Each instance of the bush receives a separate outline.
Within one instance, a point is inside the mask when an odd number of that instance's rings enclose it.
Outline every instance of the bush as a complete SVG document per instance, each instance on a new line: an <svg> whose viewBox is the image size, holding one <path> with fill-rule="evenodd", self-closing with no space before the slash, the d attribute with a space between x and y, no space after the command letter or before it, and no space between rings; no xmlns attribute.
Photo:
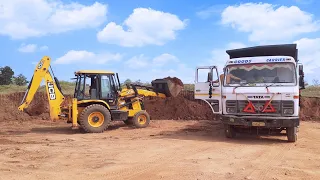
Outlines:
<svg viewBox="0 0 320 180"><path fill-rule="evenodd" d="M12 81L14 73L12 69L8 66L4 66L6 67L1 67L0 70L0 85L7 85L12 84Z"/></svg>
<svg viewBox="0 0 320 180"><path fill-rule="evenodd" d="M25 75L19 74L18 76L13 78L14 84L18 85L19 86L24 86L28 84L30 82L26 80L28 79L24 76Z"/></svg>

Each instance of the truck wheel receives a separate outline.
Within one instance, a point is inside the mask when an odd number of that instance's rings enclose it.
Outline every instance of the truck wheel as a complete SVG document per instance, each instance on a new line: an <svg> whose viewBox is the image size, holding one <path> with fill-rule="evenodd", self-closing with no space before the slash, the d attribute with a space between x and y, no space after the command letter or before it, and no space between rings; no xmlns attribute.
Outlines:
<svg viewBox="0 0 320 180"><path fill-rule="evenodd" d="M87 106L81 113L79 117L79 122L84 131L88 133L101 133L107 129L109 124L111 120L111 115L108 109L105 107L99 104L93 104L88 106Z"/></svg>
<svg viewBox="0 0 320 180"><path fill-rule="evenodd" d="M130 117L128 119L123 121L126 125L130 126L133 125L133 119L134 118Z"/></svg>
<svg viewBox="0 0 320 180"><path fill-rule="evenodd" d="M148 126L150 122L150 118L149 114L145 111L138 111L140 112L136 113L132 119L132 122L135 127L140 128L144 128Z"/></svg>
<svg viewBox="0 0 320 180"><path fill-rule="evenodd" d="M234 138L236 135L235 128L231 125L229 125L225 124L224 127L225 132L225 136L228 138Z"/></svg>
<svg viewBox="0 0 320 180"><path fill-rule="evenodd" d="M287 137L288 141L291 142L296 142L297 140L297 127L289 127L286 129Z"/></svg>

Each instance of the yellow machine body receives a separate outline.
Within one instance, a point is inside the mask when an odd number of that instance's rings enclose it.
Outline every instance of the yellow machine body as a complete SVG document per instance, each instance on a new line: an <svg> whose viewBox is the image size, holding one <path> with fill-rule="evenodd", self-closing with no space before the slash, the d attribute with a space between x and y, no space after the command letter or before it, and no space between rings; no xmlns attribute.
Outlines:
<svg viewBox="0 0 320 180"><path fill-rule="evenodd" d="M78 128L79 124L88 132L103 132L107 127L109 122L115 120L121 120L139 127L146 127L150 120L149 114L144 110L143 103L143 97L150 96L154 97L167 98L166 94L158 92L150 87L139 86L132 85L122 89L120 86L118 75L110 71L98 70L83 70L75 72L77 79L74 95L73 97L63 95L58 79L53 74L50 64L51 59L47 56L44 56L37 65L33 75L20 106L17 108L21 111L24 111L30 104L43 80L45 83L47 96L49 102L50 116L51 120L57 120L61 119L71 123L73 128ZM86 88L90 88L90 94L88 98L84 92ZM90 86L86 82L86 78L93 80ZM107 94L103 92L107 90ZM108 86L113 83L113 86ZM118 82L115 81L117 77Z"/></svg>

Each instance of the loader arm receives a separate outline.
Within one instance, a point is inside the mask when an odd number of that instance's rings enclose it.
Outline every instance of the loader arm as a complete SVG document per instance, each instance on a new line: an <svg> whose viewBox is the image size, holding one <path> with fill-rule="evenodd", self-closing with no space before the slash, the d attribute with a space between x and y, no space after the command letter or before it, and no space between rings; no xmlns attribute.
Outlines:
<svg viewBox="0 0 320 180"><path fill-rule="evenodd" d="M41 82L44 80L46 87L46 91L49 103L50 116L51 120L58 120L61 113L61 105L64 100L64 97L61 91L60 87L59 82L56 77L52 76L49 70L50 66L50 62L51 60L48 56L44 56L37 65L34 72L33 76L29 84L22 101L19 107L17 108L21 111L24 111L30 104L33 99L35 94L40 86Z"/></svg>
<svg viewBox="0 0 320 180"><path fill-rule="evenodd" d="M143 86L141 85L131 84L126 86L128 87L124 89L123 89L120 94L121 97L129 97L136 96L153 97L167 98L167 96L163 93L156 92L153 87Z"/></svg>

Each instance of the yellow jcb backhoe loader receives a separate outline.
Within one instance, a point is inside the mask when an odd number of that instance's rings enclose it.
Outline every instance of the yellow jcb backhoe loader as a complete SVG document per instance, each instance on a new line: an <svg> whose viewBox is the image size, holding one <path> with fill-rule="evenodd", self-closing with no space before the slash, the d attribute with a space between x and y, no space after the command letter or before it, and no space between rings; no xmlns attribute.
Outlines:
<svg viewBox="0 0 320 180"><path fill-rule="evenodd" d="M152 87L142 86L134 84L128 84L126 88L121 88L118 74L108 71L86 70L75 72L76 83L73 98L66 98L62 92L58 79L55 77L50 64L51 59L47 56L44 56L37 65L32 78L27 89L20 106L17 108L23 112L31 102L43 79L44 80L49 103L51 120L65 120L69 123L72 123L72 128L78 128L79 124L87 133L99 133L106 130L111 121L123 121L127 124L131 124L138 128L143 128L148 126L150 121L150 116L145 110L143 104L143 97L147 96L151 96L164 98L177 95L184 88L164 79L157 79L152 82Z"/></svg>

